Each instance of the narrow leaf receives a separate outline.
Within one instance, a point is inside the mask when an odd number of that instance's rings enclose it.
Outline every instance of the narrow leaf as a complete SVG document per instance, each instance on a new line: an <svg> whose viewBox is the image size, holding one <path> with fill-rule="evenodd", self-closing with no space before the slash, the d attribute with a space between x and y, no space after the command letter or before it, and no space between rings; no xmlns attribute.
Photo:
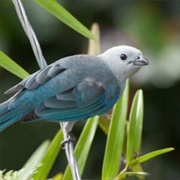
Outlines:
<svg viewBox="0 0 180 180"><path fill-rule="evenodd" d="M79 168L80 174L82 174L84 169L85 164L89 153L89 151L93 141L97 127L99 118L99 116L95 116L95 117L89 119L86 123L85 127L84 127L79 139L75 148L75 156L77 160L77 163ZM64 174L63 179L66 180L72 179L72 178L69 166L68 166Z"/></svg>
<svg viewBox="0 0 180 180"><path fill-rule="evenodd" d="M92 39L89 40L88 47L88 54L91 55L96 55L100 54L100 29L99 24L95 23L93 23L91 27L91 31L93 35L94 34L96 38L96 40Z"/></svg>
<svg viewBox="0 0 180 180"><path fill-rule="evenodd" d="M127 143L127 165L132 160L134 155L137 153L139 153L141 142L142 131L143 115L143 94L142 90L138 90L134 97L130 114L130 117L128 125Z"/></svg>
<svg viewBox="0 0 180 180"><path fill-rule="evenodd" d="M132 168L127 167L130 169L131 169L132 172L143 172L143 168L142 164L138 164L134 166L130 167ZM138 180L144 180L144 177L142 176L138 176Z"/></svg>
<svg viewBox="0 0 180 180"><path fill-rule="evenodd" d="M102 174L102 179L113 179L117 175L120 165L121 158L124 140L125 131L125 127L127 115L128 103L129 89L129 85L127 82L126 87L126 88L120 100L118 101L113 110L112 118L110 124L107 140L105 152L105 157L104 155Z"/></svg>
<svg viewBox="0 0 180 180"><path fill-rule="evenodd" d="M110 120L103 116L101 116L99 120L99 126L107 136L108 132L110 124Z"/></svg>
<svg viewBox="0 0 180 180"><path fill-rule="evenodd" d="M157 150L144 155L134 160L130 163L130 167L132 167L136 165L144 162L155 157L160 155L171 151L175 149L173 148L164 148L166 149Z"/></svg>
<svg viewBox="0 0 180 180"><path fill-rule="evenodd" d="M122 180L128 178L126 177L135 176L148 176L148 173L144 172L122 172L124 173L120 173L115 179L116 180Z"/></svg>
<svg viewBox="0 0 180 180"><path fill-rule="evenodd" d="M81 23L74 17L63 7L55 0L36 0L34 1L46 10L57 18L65 24L79 33L84 36L91 39L96 39L94 35Z"/></svg>
<svg viewBox="0 0 180 180"><path fill-rule="evenodd" d="M62 173L58 173L58 174L54 176L51 180L62 180L63 178L63 174Z"/></svg>
<svg viewBox="0 0 180 180"><path fill-rule="evenodd" d="M47 179L47 177L51 169L58 154L61 147L61 143L63 139L63 136L62 131L59 131L54 138L51 143L44 157L41 162L39 167L37 168L35 173L32 175L31 179L35 180L46 179Z"/></svg>
<svg viewBox="0 0 180 180"><path fill-rule="evenodd" d="M13 74L19 77L20 78L24 79L25 78L30 75L29 74L28 72L27 72L21 67L11 59L5 54L1 51L0 52L0 66L2 67Z"/></svg>
<svg viewBox="0 0 180 180"><path fill-rule="evenodd" d="M49 141L45 141L45 142L41 144L38 148L29 159L23 167L19 172L20 172L17 179L30 179L30 177L34 172L40 164L41 161L44 156L47 149L50 143Z"/></svg>

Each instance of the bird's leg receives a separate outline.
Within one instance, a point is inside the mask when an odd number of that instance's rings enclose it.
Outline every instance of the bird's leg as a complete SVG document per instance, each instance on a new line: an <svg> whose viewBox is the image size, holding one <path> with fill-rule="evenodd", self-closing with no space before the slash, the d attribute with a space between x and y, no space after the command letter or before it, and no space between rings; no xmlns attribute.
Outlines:
<svg viewBox="0 0 180 180"><path fill-rule="evenodd" d="M62 129L64 137L64 141L60 144L63 144L63 148L65 149L66 156L72 173L73 179L77 180L81 180L81 178L77 164L74 154L74 150L72 140L72 135L69 134L73 134L71 132L73 126L75 122L61 122L60 125Z"/></svg>
<svg viewBox="0 0 180 180"><path fill-rule="evenodd" d="M63 144L63 148L64 147L66 143L70 143L70 142L74 144L76 140L76 138L72 132L72 129L76 121L72 121L74 122L69 122L59 123L61 124L61 128L67 133L65 134L64 135L64 139L61 143L62 146Z"/></svg>

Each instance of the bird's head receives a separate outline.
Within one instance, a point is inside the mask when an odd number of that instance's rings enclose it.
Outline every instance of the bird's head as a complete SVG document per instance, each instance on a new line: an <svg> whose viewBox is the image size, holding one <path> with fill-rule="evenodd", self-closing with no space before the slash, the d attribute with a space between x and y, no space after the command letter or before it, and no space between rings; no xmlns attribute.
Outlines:
<svg viewBox="0 0 180 180"><path fill-rule="evenodd" d="M99 55L103 60L109 67L113 73L118 79L118 80L122 79L122 81L126 80L128 78L138 71L141 67L149 64L148 60L144 57L141 51L133 47L127 46L118 46L109 49L105 52L104 53Z"/></svg>

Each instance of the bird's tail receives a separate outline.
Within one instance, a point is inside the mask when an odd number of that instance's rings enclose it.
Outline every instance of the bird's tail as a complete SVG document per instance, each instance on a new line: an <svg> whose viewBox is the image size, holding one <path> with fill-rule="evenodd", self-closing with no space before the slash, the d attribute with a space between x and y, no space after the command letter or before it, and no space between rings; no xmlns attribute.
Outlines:
<svg viewBox="0 0 180 180"><path fill-rule="evenodd" d="M8 100L0 104L0 132L9 126L17 121L22 114L23 113L19 111L15 108L11 109L9 109L9 106L10 100Z"/></svg>

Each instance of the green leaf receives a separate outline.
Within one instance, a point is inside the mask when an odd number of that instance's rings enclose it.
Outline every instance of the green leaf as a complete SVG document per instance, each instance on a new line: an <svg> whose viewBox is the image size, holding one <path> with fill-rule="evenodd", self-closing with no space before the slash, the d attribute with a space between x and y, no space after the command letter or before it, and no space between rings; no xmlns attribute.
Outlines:
<svg viewBox="0 0 180 180"><path fill-rule="evenodd" d="M29 159L23 167L19 172L18 178L16 179L30 179L30 177L32 174L37 168L40 164L41 161L44 156L47 149L50 143L49 141L45 141L45 142L41 144L38 148Z"/></svg>
<svg viewBox="0 0 180 180"><path fill-rule="evenodd" d="M132 160L134 155L136 155L136 153L139 153L141 142L142 131L143 117L143 94L142 90L138 90L134 97L130 114L130 118L128 124L127 144L127 152L126 156L127 160L127 166Z"/></svg>
<svg viewBox="0 0 180 180"><path fill-rule="evenodd" d="M130 167L136 166L136 165L144 162L155 157L160 155L171 151L175 149L173 148L165 148L163 149L154 151L144 155L134 160L130 163Z"/></svg>
<svg viewBox="0 0 180 180"><path fill-rule="evenodd" d="M107 136L108 132L110 124L110 120L105 117L106 116L101 116L99 120L99 126Z"/></svg>
<svg viewBox="0 0 180 180"><path fill-rule="evenodd" d="M94 138L98 123L99 117L100 116L96 116L94 117L89 119L86 123L85 127L84 127L80 137L75 148L75 155L79 169L81 175L83 172L84 168L89 152L90 148ZM68 166L64 174L63 179L65 180L69 179L68 180L72 179L72 178L69 166Z"/></svg>
<svg viewBox="0 0 180 180"><path fill-rule="evenodd" d="M13 74L19 77L20 78L24 79L25 78L30 75L29 74L28 72L27 72L21 67L11 59L5 54L1 51L0 52L0 66L7 70Z"/></svg>
<svg viewBox="0 0 180 180"><path fill-rule="evenodd" d="M95 23L93 23L91 27L91 31L93 35L94 34L96 38L96 42L94 39L90 39L88 43L88 54L91 55L96 55L100 54L100 29L99 24Z"/></svg>
<svg viewBox="0 0 180 180"><path fill-rule="evenodd" d="M37 168L35 173L32 175L31 179L35 180L46 179L47 179L47 177L51 169L58 154L61 147L61 143L63 139L63 136L62 131L59 131L54 138L51 143L44 157L41 162L39 167Z"/></svg>
<svg viewBox="0 0 180 180"><path fill-rule="evenodd" d="M61 173L59 173L52 178L49 180L62 180L63 178L63 174Z"/></svg>
<svg viewBox="0 0 180 180"><path fill-rule="evenodd" d="M132 168L127 167L130 169L131 169L132 172L143 172L143 168L142 164L138 164L134 166L130 167ZM142 176L137 176L138 178L138 180L144 180L144 177Z"/></svg>
<svg viewBox="0 0 180 180"><path fill-rule="evenodd" d="M126 122L128 105L129 87L129 83L127 83L126 86L124 93L120 100L118 101L113 110L112 118L110 124L107 140L105 152L105 157L104 155L102 174L102 179L114 179L114 178L117 174L119 170L121 159L122 152L125 134L125 126Z"/></svg>
<svg viewBox="0 0 180 180"><path fill-rule="evenodd" d="M96 39L94 35L81 23L74 17L63 7L55 0L36 0L34 1L46 10L57 18L68 26L84 36L91 39Z"/></svg>
<svg viewBox="0 0 180 180"><path fill-rule="evenodd" d="M96 42L95 40L89 40L88 47L88 54L91 55L96 55L100 54L100 28L98 24L97 23L93 23L91 27L91 31L97 38ZM104 116L106 115L102 116L99 119L99 127L103 130L106 135L108 132L110 122L111 121Z"/></svg>
<svg viewBox="0 0 180 180"><path fill-rule="evenodd" d="M118 180L122 180L128 178L126 177L135 176L148 176L148 173L144 172L124 172L122 173L121 173L114 179Z"/></svg>

